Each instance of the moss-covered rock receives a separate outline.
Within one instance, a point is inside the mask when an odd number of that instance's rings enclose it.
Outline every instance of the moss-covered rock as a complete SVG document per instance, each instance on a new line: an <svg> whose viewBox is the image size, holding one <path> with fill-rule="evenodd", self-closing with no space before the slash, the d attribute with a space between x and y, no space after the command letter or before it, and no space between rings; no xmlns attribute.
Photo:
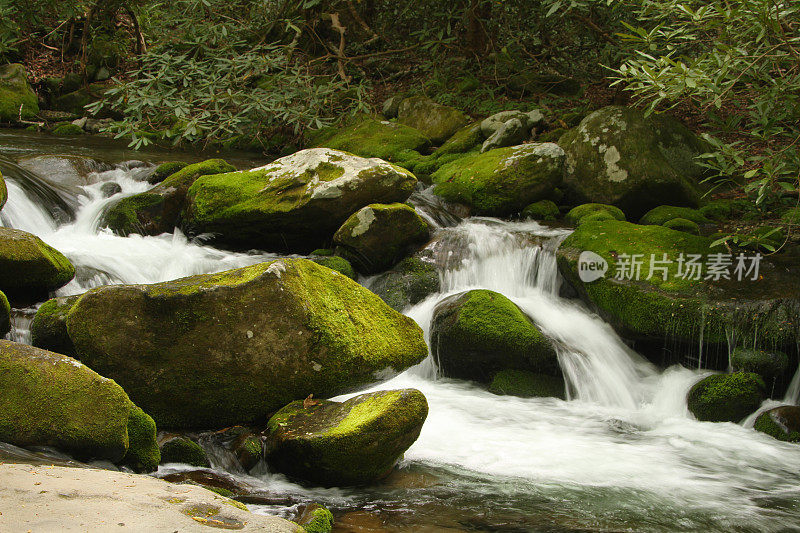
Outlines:
<svg viewBox="0 0 800 533"><path fill-rule="evenodd" d="M348 259L361 273L372 274L384 271L394 265L415 248L427 241L430 234L428 224L416 212L412 207L401 203L391 204L371 204L361 209L350 217L335 234L333 240L337 246L336 253Z"/></svg>
<svg viewBox="0 0 800 533"><path fill-rule="evenodd" d="M112 85L108 82L97 82L91 84L87 87L82 87L72 92L61 95L54 99L53 106L55 110L71 113L77 116L87 116L86 106L102 99L106 92ZM110 110L105 108L100 110L97 116L100 118L105 118L111 116Z"/></svg>
<svg viewBox="0 0 800 533"><path fill-rule="evenodd" d="M307 507L297 522L303 529L307 533L331 533L333 530L334 518L331 512L327 509L316 504L312 504Z"/></svg>
<svg viewBox="0 0 800 533"><path fill-rule="evenodd" d="M375 278L369 288L395 310L401 312L406 308L421 301L429 295L440 292L441 284L437 268L432 264L417 257L410 257L404 259L390 270Z"/></svg>
<svg viewBox="0 0 800 533"><path fill-rule="evenodd" d="M507 369L524 370L558 376L560 371L555 350L552 344L522 311L510 300L501 294L487 290L472 290L446 299L438 304L433 315L430 338L431 350L438 363L439 370L444 376L478 381L488 383L496 372Z"/></svg>
<svg viewBox="0 0 800 533"><path fill-rule="evenodd" d="M701 224L707 224L712 222L700 210L691 208L683 207L662 205L649 211L640 219L639 224L650 225L664 225L668 222L675 219L683 219L691 221L696 225Z"/></svg>
<svg viewBox="0 0 800 533"><path fill-rule="evenodd" d="M171 232L180 222L180 215L185 206L187 191L200 176L222 174L236 171L235 167L220 159L213 159L186 166L174 173L146 192L123 198L111 205L104 214L101 223L119 234L124 235L135 233L143 235L155 235Z"/></svg>
<svg viewBox="0 0 800 533"><path fill-rule="evenodd" d="M428 406L424 395L415 389L403 389L362 394L342 403L323 400L307 405L302 401L293 402L276 413L268 422L267 460L271 467L292 477L323 485L355 485L373 482L388 475L402 455L417 439L428 413Z"/></svg>
<svg viewBox="0 0 800 533"><path fill-rule="evenodd" d="M138 406L134 406L129 415L128 426L129 446L122 463L130 467L137 472L151 472L156 470L160 462L160 451L156 439L157 429L154 420Z"/></svg>
<svg viewBox="0 0 800 533"><path fill-rule="evenodd" d="M425 97L418 96L404 99L401 103L398 110L398 122L414 128L430 139L433 144L440 145L446 141L469 122L469 118L460 111L448 106L441 105Z"/></svg>
<svg viewBox="0 0 800 533"><path fill-rule="evenodd" d="M699 212L705 217L713 221L719 221L724 220L732 216L737 211L736 202L733 200L722 199L718 200L714 200L700 207Z"/></svg>
<svg viewBox="0 0 800 533"><path fill-rule="evenodd" d="M531 204L522 210L521 217L542 221L552 221L557 219L560 212L558 207L552 200L541 200Z"/></svg>
<svg viewBox="0 0 800 533"><path fill-rule="evenodd" d="M600 213L608 214L610 216L606 220L610 219L623 221L626 220L625 214L619 208L610 205L594 203L590 203L577 206L570 210L565 216L565 221L570 224L574 225L578 225L583 218Z"/></svg>
<svg viewBox="0 0 800 533"><path fill-rule="evenodd" d="M174 437L161 444L160 450L162 463L180 463L203 468L210 466L210 462L204 449L197 442L185 437Z"/></svg>
<svg viewBox="0 0 800 533"><path fill-rule="evenodd" d="M1 211L6 202L8 197L7 187L4 180L1 171L0 173L0 209Z"/></svg>
<svg viewBox="0 0 800 533"><path fill-rule="evenodd" d="M378 158L399 164L408 160L414 155L418 156L430 147L431 141L419 131L411 127L393 122L370 119L365 119L351 125L328 131L314 141L317 146L345 151L365 158Z"/></svg>
<svg viewBox="0 0 800 533"><path fill-rule="evenodd" d="M67 315L80 296L59 297L49 300L40 306L35 315L30 327L31 335L31 344L36 347L72 357L76 356L75 348L70 339L67 331L66 322Z"/></svg>
<svg viewBox="0 0 800 533"><path fill-rule="evenodd" d="M380 159L364 159L348 153L325 148L302 150L260 168L248 171L200 177L189 190L184 225L188 234L210 233L215 235L214 242L236 247L305 252L324 245L352 213L371 203L404 202L414 190L416 179L410 172Z"/></svg>
<svg viewBox="0 0 800 533"><path fill-rule="evenodd" d="M800 407L794 406L781 406L761 413L756 420L754 425L754 429L767 434L778 440L796 443L800 442Z"/></svg>
<svg viewBox="0 0 800 533"><path fill-rule="evenodd" d="M313 253L311 259L316 263L336 271L344 275L353 280L357 280L358 276L350 262L345 258L338 256L332 256L313 257Z"/></svg>
<svg viewBox="0 0 800 533"><path fill-rule="evenodd" d="M81 127L75 124L71 123L65 123L57 125L53 128L52 133L57 136L70 136L83 135L84 131Z"/></svg>
<svg viewBox="0 0 800 533"><path fill-rule="evenodd" d="M153 447L157 456L154 427L151 433L139 429L152 423L130 400L123 389L113 381L99 375L75 359L26 345L0 340L0 416L0 440L20 446L52 446L83 459L96 458L119 462L128 455L140 459L142 470L152 467Z"/></svg>
<svg viewBox="0 0 800 533"><path fill-rule="evenodd" d="M414 321L392 310L371 292L341 274L304 259L282 259L245 268L151 285L98 287L82 296L67 315L67 330L81 360L116 380L161 426L175 428L218 428L230 425L263 422L267 415L289 402L313 394L321 398L343 393L418 363L428 355L421 331Z"/></svg>
<svg viewBox="0 0 800 533"><path fill-rule="evenodd" d="M461 154L479 149L484 139L480 122L475 122L460 129L438 148L435 151L433 155L437 157L454 154Z"/></svg>
<svg viewBox="0 0 800 533"><path fill-rule="evenodd" d="M152 174L148 177L147 181L154 185L162 182L166 179L184 168L189 164L185 162L173 161L163 163L156 167Z"/></svg>
<svg viewBox="0 0 800 533"><path fill-rule="evenodd" d="M66 257L34 235L23 231L0 227L0 290L13 298L21 295L28 296L37 296L65 285L75 276L75 269Z"/></svg>
<svg viewBox="0 0 800 533"><path fill-rule="evenodd" d="M566 399L564 378L519 370L503 370L496 373L489 386L489 392L500 395L510 395L527 398L538 397L550 397Z"/></svg>
<svg viewBox="0 0 800 533"><path fill-rule="evenodd" d="M687 400L689 410L699 421L724 422L738 422L757 410L765 396L763 380L757 374L736 372L731 374L721 374L709 376L701 380L690 389Z"/></svg>
<svg viewBox="0 0 800 533"><path fill-rule="evenodd" d="M676 231L680 231L696 235L700 235L700 230L698 224L690 220L682 218L676 218L667 221L662 225L665 227Z"/></svg>
<svg viewBox="0 0 800 533"><path fill-rule="evenodd" d="M17 123L21 112L22 120L31 120L39 111L38 98L29 85L25 68L19 64L0 65L0 123Z"/></svg>
<svg viewBox="0 0 800 533"><path fill-rule="evenodd" d="M11 329L11 324L10 320L11 314L11 310L9 302L7 298L4 293L0 291L0 337L5 336Z"/></svg>
<svg viewBox="0 0 800 533"><path fill-rule="evenodd" d="M789 359L786 353L778 351L770 351L757 349L737 347L731 354L731 365L735 371L753 373L757 374L763 378L767 384L771 383L773 379L781 377L787 372L789 365Z"/></svg>
<svg viewBox="0 0 800 533"><path fill-rule="evenodd" d="M695 157L706 151L704 142L675 120L665 115L652 115L646 118L642 111L632 108L613 106L596 111L584 119L578 127L567 132L558 142L566 153L566 169L565 184L573 202L598 202L618 206L634 220L653 208L664 204L697 207L701 196L698 182L704 171L695 161Z"/></svg>
<svg viewBox="0 0 800 533"><path fill-rule="evenodd" d="M506 216L518 213L524 208L534 202L551 197L563 178L564 152L556 145L551 143L532 144L496 149L480 154L467 155L441 167L432 176L435 186L434 192L449 201L469 205L477 215Z"/></svg>

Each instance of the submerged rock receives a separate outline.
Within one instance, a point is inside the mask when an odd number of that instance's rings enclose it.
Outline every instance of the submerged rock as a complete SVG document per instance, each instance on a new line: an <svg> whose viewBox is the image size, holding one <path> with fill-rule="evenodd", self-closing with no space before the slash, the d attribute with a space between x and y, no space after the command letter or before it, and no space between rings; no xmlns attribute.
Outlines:
<svg viewBox="0 0 800 533"><path fill-rule="evenodd" d="M403 260L391 269L377 277L372 283L369 288L395 310L401 312L406 308L421 301L432 294L440 292L441 286L438 270L435 265L424 261L417 257L410 257Z"/></svg>
<svg viewBox="0 0 800 533"><path fill-rule="evenodd" d="M350 217L334 235L333 240L337 246L336 253L348 259L361 273L374 274L388 269L429 239L430 235L428 224L416 212L413 208L405 204L395 203L393 204L371 204L361 209Z"/></svg>
<svg viewBox="0 0 800 533"><path fill-rule="evenodd" d="M409 97L402 101L398 109L398 122L414 128L431 140L434 144L439 145L446 141L454 134L468 123L468 117L458 110L451 107L439 104L425 97Z"/></svg>
<svg viewBox="0 0 800 533"><path fill-rule="evenodd" d="M290 476L326 486L363 484L373 482L388 475L403 453L416 441L428 413L427 401L422 393L415 389L404 389L363 394L341 403L323 400L311 402L296 401L281 409L268 422L267 461L273 468Z"/></svg>
<svg viewBox="0 0 800 533"><path fill-rule="evenodd" d="M442 166L432 176L435 187L434 192L449 201L470 206L476 215L506 216L518 213L531 203L551 197L563 178L564 152L554 143L533 143L513 147L496 149L485 153L468 155Z"/></svg>
<svg viewBox="0 0 800 533"><path fill-rule="evenodd" d="M689 410L699 421L724 422L738 422L758 409L765 397L764 383L760 376L752 373L745 373L738 372L730 374L720 374L706 377L692 387L688 393L687 402Z"/></svg>
<svg viewBox="0 0 800 533"><path fill-rule="evenodd" d="M155 438L155 426L149 416L132 403L125 391L113 381L98 374L75 359L22 344L0 340L0 414L0 440L20 446L52 446L81 458L103 459L118 463L123 461L141 471L154 470L158 464L158 449Z"/></svg>
<svg viewBox="0 0 800 533"><path fill-rule="evenodd" d="M69 282L75 276L75 268L66 257L34 235L23 231L0 227L0 290L13 298L20 296L32 297L57 289Z"/></svg>
<svg viewBox="0 0 800 533"><path fill-rule="evenodd" d="M699 181L705 170L694 159L707 150L703 141L674 119L666 115L653 115L645 118L643 111L632 108L613 106L596 111L584 119L578 127L567 132L558 142L566 154L566 171L565 182L573 202L595 202L616 205L635 220L652 208L665 204L696 207L701 197Z"/></svg>
<svg viewBox="0 0 800 533"><path fill-rule="evenodd" d="M111 205L103 215L101 226L107 226L116 233L123 235L134 233L145 235L157 235L170 232L180 223L180 215L185 206L187 192L193 183L201 176L227 173L235 171L235 167L220 159L213 159L186 166L169 176L160 183L146 192L123 198Z"/></svg>
<svg viewBox="0 0 800 533"><path fill-rule="evenodd" d="M324 245L352 213L371 203L404 202L414 190L416 179L410 172L380 159L367 159L327 148L302 150L260 168L248 171L200 177L189 190L184 224L188 234L213 233L214 241L236 247L306 252Z"/></svg>
<svg viewBox="0 0 800 533"><path fill-rule="evenodd" d="M28 83L25 67L20 64L9 64L0 66L0 123L17 123L21 113L22 120L31 120L39 111L38 99Z"/></svg>
<svg viewBox="0 0 800 533"><path fill-rule="evenodd" d="M524 370L556 376L561 375L554 346L532 322L511 300L495 291L474 290L447 298L438 304L433 315L430 337L431 349L440 371L444 376L478 381L488 383L496 372L506 369Z"/></svg>
<svg viewBox="0 0 800 533"><path fill-rule="evenodd" d="M800 407L794 406L781 406L761 413L755 421L754 428L775 438L782 441L797 443L800 442Z"/></svg>
<svg viewBox="0 0 800 533"><path fill-rule="evenodd" d="M313 394L320 397L333 396L373 382L418 363L428 355L420 328L410 319L392 310L374 294L339 273L304 259L284 259L220 273L196 276L152 285L112 286L99 287L82 296L67 315L67 330L81 360L119 382L136 402L149 412L163 428L219 428L234 424L248 424L266 420L267 415L291 401Z"/></svg>

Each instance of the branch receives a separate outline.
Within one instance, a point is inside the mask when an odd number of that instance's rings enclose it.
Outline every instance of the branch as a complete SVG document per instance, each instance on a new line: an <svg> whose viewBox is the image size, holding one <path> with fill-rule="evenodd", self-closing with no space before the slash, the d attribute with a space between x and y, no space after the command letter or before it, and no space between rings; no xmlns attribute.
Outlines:
<svg viewBox="0 0 800 533"><path fill-rule="evenodd" d="M134 32L137 40L137 53L141 55L147 52L147 49L144 37L142 33L138 19L133 11L129 5L130 4L125 3L122 7L131 19L134 28Z"/></svg>
<svg viewBox="0 0 800 533"><path fill-rule="evenodd" d="M347 59L344 52L345 44L345 37L346 27L342 26L340 22L338 13L331 13L330 15L332 28L339 32L340 36L339 46L336 52L337 61L339 74L343 80L347 83L351 82L351 77L347 76L344 69L344 61Z"/></svg>
<svg viewBox="0 0 800 533"><path fill-rule="evenodd" d="M353 17L356 21L367 33L371 34L371 38L364 43L364 45L368 45L380 39L380 36L373 30L372 30L358 13L354 4L352 0L347 0L347 4L350 12Z"/></svg>
<svg viewBox="0 0 800 533"><path fill-rule="evenodd" d="M42 127L46 124L43 122L35 122L31 121L23 120L22 115L24 104L21 104L19 110L18 119L19 123L24 124L31 125L35 125L39 127Z"/></svg>

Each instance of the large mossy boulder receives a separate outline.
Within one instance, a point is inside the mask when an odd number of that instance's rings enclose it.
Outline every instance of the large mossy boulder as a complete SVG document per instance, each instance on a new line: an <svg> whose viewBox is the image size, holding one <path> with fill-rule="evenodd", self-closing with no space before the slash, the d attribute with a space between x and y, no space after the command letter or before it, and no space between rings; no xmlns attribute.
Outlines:
<svg viewBox="0 0 800 533"><path fill-rule="evenodd" d="M158 448L155 438L155 427L151 419L133 404L125 392L117 383L98 374L75 359L26 345L0 340L0 440L19 446L52 446L82 459L94 458L127 463L142 471L152 471L158 466Z"/></svg>
<svg viewBox="0 0 800 533"><path fill-rule="evenodd" d="M551 342L513 302L499 293L481 289L452 296L439 303L435 309L431 325L430 342L433 355L443 376L488 383L496 372L507 369L525 370L555 376L561 375L555 350Z"/></svg>
<svg viewBox="0 0 800 533"><path fill-rule="evenodd" d="M302 150L260 168L248 171L199 177L188 191L184 227L189 234L209 233L215 235L214 242L234 247L306 252L324 246L349 216L364 206L374 203L404 202L414 190L416 179L410 172L380 159L365 159L348 153L325 148Z"/></svg>
<svg viewBox="0 0 800 533"><path fill-rule="evenodd" d="M0 123L18 123L21 113L22 120L30 120L39 112L38 99L28 83L25 67L19 64L9 64L0 66Z"/></svg>
<svg viewBox="0 0 800 533"><path fill-rule="evenodd" d="M216 274L200 275L152 285L104 286L84 294L67 314L67 331L81 360L121 384L136 403L146 409L163 428L218 428L230 425L264 422L268 415L291 401L309 396L327 397L347 392L420 362L428 353L421 331L414 321L392 310L371 292L341 274L304 259L283 259Z"/></svg>
<svg viewBox="0 0 800 533"><path fill-rule="evenodd" d="M755 373L762 377L768 385L776 379L785 375L789 367L789 359L786 353L774 350L766 350L750 348L738 347L731 352L730 361L733 371Z"/></svg>
<svg viewBox="0 0 800 533"><path fill-rule="evenodd" d="M740 281L736 272L737 260L731 256L727 269L728 279L710 273L708 265L714 263L714 254L723 254L722 260L726 260L727 249L719 247L711 248L712 239L653 225L640 225L614 220L584 220L561 244L557 252L559 272L585 302L596 311L624 337L636 341L693 345L698 343L727 345L729 331L737 331L737 338L756 338L776 346L796 343L800 337L800 286L796 283L797 265L773 263L767 258L761 258L757 280L745 270L753 266L750 259L745 260ZM592 280L586 270L581 280L581 263L586 269L594 263L606 265L605 274ZM582 263L581 256L585 253L595 254ZM634 267L634 257L639 268Z"/></svg>
<svg viewBox="0 0 800 533"><path fill-rule="evenodd" d="M441 291L441 283L438 270L434 264L425 261L417 257L410 257L403 260L391 269L375 278L369 288L395 310L401 312L411 305L418 303L430 295Z"/></svg>
<svg viewBox="0 0 800 533"><path fill-rule="evenodd" d="M116 233L126 235L134 233L142 235L156 235L172 232L180 222L180 215L185 206L187 192L193 183L201 176L235 172L236 168L221 159L212 159L184 167L166 178L148 191L123 198L111 205L102 217L101 226L107 226Z"/></svg>
<svg viewBox="0 0 800 533"><path fill-rule="evenodd" d="M625 214L619 208L610 205L594 203L589 203L576 206L569 211L565 216L565 222L576 226L580 224L582 220L588 217L593 217L596 221L598 214L607 215L602 218L606 220L618 220L622 221L626 220Z"/></svg>
<svg viewBox="0 0 800 533"><path fill-rule="evenodd" d="M474 214L496 216L507 216L518 213L530 204L553 196L555 188L562 183L564 168L564 152L558 145L551 143L533 143L512 147L495 149L484 153L467 155L441 167L431 176L435 185L434 192L451 202L463 204L471 207Z"/></svg>
<svg viewBox="0 0 800 533"><path fill-rule="evenodd" d="M435 151L433 155L439 157L446 155L461 154L479 149L484 141L484 135L482 131L480 122L475 122L460 129L438 148Z"/></svg>
<svg viewBox="0 0 800 533"><path fill-rule="evenodd" d="M5 336L11 329L11 310L9 302L7 298L4 293L0 291L0 337Z"/></svg>
<svg viewBox="0 0 800 533"><path fill-rule="evenodd" d="M565 184L572 202L594 202L616 205L635 220L652 208L665 204L696 207L701 197L699 182L704 170L694 159L707 150L705 143L676 120L666 115L653 115L646 117L642 111L632 108L612 106L594 112L559 139L559 144L566 153L566 167Z"/></svg>
<svg viewBox="0 0 800 533"><path fill-rule="evenodd" d="M754 429L767 434L778 440L795 443L800 443L800 407L796 406L781 406L761 413L757 418L754 424Z"/></svg>
<svg viewBox="0 0 800 533"><path fill-rule="evenodd" d="M75 268L66 257L34 235L23 231L0 227L0 289L13 299L19 297L35 297L61 287L70 281L75 276Z"/></svg>
<svg viewBox="0 0 800 533"><path fill-rule="evenodd" d="M715 422L738 422L758 409L765 397L764 383L760 376L752 373L745 373L738 372L729 374L719 374L706 377L694 385L688 393L687 402L689 410L697 420Z"/></svg>
<svg viewBox="0 0 800 533"><path fill-rule="evenodd" d="M294 478L326 486L357 485L373 482L388 475L402 455L417 439L428 413L426 397L416 389L403 389L362 394L341 403L331 401L293 402L276 413L268 422L267 460L271 467Z"/></svg>
<svg viewBox="0 0 800 533"><path fill-rule="evenodd" d="M337 245L336 253L350 261L363 274L373 274L385 271L429 239L430 233L428 225L411 206L400 203L392 204L370 204L349 217L334 235L333 242Z"/></svg>
<svg viewBox="0 0 800 533"><path fill-rule="evenodd" d="M448 106L441 105L426 97L419 96L403 99L398 109L398 121L419 131L436 145L440 145L446 141L469 122L468 117L458 110Z"/></svg>
<svg viewBox="0 0 800 533"><path fill-rule="evenodd" d="M650 225L664 225L668 222L675 219L681 219L688 220L697 224L710 224L711 222L700 210L691 208L674 206L663 205L655 208L649 211L640 219L639 224Z"/></svg>
<svg viewBox="0 0 800 533"><path fill-rule="evenodd" d="M41 305L37 311L30 326L31 338L31 344L36 347L72 357L76 356L75 348L67 331L66 320L69 312L80 297L80 295L53 298Z"/></svg>
<svg viewBox="0 0 800 533"><path fill-rule="evenodd" d="M431 141L419 131L411 127L393 122L376 120L368 118L345 127L323 132L320 137L312 140L317 146L327 148L349 152L364 158L378 158L399 164L411 158L416 158L430 147Z"/></svg>

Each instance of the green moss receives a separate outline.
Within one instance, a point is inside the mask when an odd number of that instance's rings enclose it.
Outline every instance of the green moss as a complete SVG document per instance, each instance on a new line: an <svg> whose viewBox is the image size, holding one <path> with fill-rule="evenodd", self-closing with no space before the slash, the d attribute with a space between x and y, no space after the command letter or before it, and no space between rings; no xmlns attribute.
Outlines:
<svg viewBox="0 0 800 533"><path fill-rule="evenodd" d="M151 472L157 469L161 459L158 445L156 439L156 425L151 417L138 407L134 406L129 414L128 425L129 448L122 462L137 472Z"/></svg>
<svg viewBox="0 0 800 533"><path fill-rule="evenodd" d="M174 161L172 162L166 162L159 165L148 179L148 183L154 184L162 182L163 180L179 171L187 166L187 163Z"/></svg>
<svg viewBox="0 0 800 533"><path fill-rule="evenodd" d="M552 221L558 217L559 213L558 207L552 200L542 200L527 206L521 213L522 218L530 218L535 220Z"/></svg>
<svg viewBox="0 0 800 533"><path fill-rule="evenodd" d="M81 127L75 124L69 123L61 124L55 127L52 131L53 134L57 136L70 136L83 135L84 131Z"/></svg>
<svg viewBox="0 0 800 533"><path fill-rule="evenodd" d="M334 255L334 250L332 249L327 248L325 249L317 249L312 251L309 255L314 256L320 256L325 257Z"/></svg>
<svg viewBox="0 0 800 533"><path fill-rule="evenodd" d="M20 115L20 106L22 110L22 119L27 120L34 118L39 112L38 99L28 83L25 68L19 64L0 65L0 122L16 123Z"/></svg>
<svg viewBox="0 0 800 533"><path fill-rule="evenodd" d="M8 294L29 293L40 293L56 289L64 285L75 276L75 268L66 257L34 235L17 230L0 227L0 289Z"/></svg>
<svg viewBox="0 0 800 533"><path fill-rule="evenodd" d="M503 370L494 375L488 390L494 394L503 395L512 395L526 398L539 397L552 397L562 399L566 398L564 381L562 377L557 377L518 370Z"/></svg>
<svg viewBox="0 0 800 533"><path fill-rule="evenodd" d="M700 421L723 422L738 422L753 412L757 410L764 398L764 383L761 377L752 373L738 373L715 375L705 378L693 386L689 392L687 401L690 412Z"/></svg>
<svg viewBox="0 0 800 533"><path fill-rule="evenodd" d="M563 152L553 144L529 144L521 146L495 149L484 153L467 155L441 167L431 176L435 185L434 192L450 201L471 206L478 215L506 216L517 213L532 203L552 196L554 190L561 182L563 163Z"/></svg>
<svg viewBox="0 0 800 533"><path fill-rule="evenodd" d="M351 279L356 280L358 276L349 261L339 256L330 256L311 259L316 263L336 271L346 276Z"/></svg>
<svg viewBox="0 0 800 533"><path fill-rule="evenodd" d="M796 207L786 211L781 217L781 220L785 223L789 224L800 225L800 207ZM2 200L0 200L0 206L2 206ZM2 193L0 192L0 198Z"/></svg>
<svg viewBox="0 0 800 533"><path fill-rule="evenodd" d="M166 298L178 296L188 296L198 294L206 290L222 287L235 287L244 285L263 275L272 263L260 263L249 267L210 274L203 274L155 284L148 286L148 295L157 298Z"/></svg>
<svg viewBox="0 0 800 533"><path fill-rule="evenodd" d="M611 219L622 221L626 220L625 214L619 208L610 205L594 203L590 203L577 206L570 210L565 217L565 221L570 224L578 225L582 218L600 213L605 213L609 215ZM602 220L609 220L606 218Z"/></svg>
<svg viewBox="0 0 800 533"><path fill-rule="evenodd" d="M789 365L789 358L785 353L778 351L770 351L755 349L743 348L739 347L734 350L731 355L731 365L735 371L754 373L762 377L765 381L769 382L773 379L782 376L787 372Z"/></svg>
<svg viewBox="0 0 800 533"><path fill-rule="evenodd" d="M438 158L445 155L463 154L474 150L480 147L484 139L480 129L480 121L463 127L454 134L433 153Z"/></svg>
<svg viewBox="0 0 800 533"><path fill-rule="evenodd" d="M10 318L11 314L11 310L9 302L7 298L4 293L0 291L0 338L6 334L10 331L11 327Z"/></svg>
<svg viewBox="0 0 800 533"><path fill-rule="evenodd" d="M1 172L0 173L0 211L6 203L8 197L7 188Z"/></svg>
<svg viewBox="0 0 800 533"><path fill-rule="evenodd" d="M800 443L800 431L798 431L798 419L800 419L800 414L797 406L784 406L767 411L759 415L754 424L754 429L767 434L778 440L786 442Z"/></svg>
<svg viewBox="0 0 800 533"><path fill-rule="evenodd" d="M638 223L648 225L664 225L669 221L676 219L684 219L696 223L694 225L710 223L710 221L700 210L684 207L668 206L664 205L655 208L647 212Z"/></svg>
<svg viewBox="0 0 800 533"><path fill-rule="evenodd" d="M419 96L407 98L401 102L398 111L398 122L418 130L435 144L441 144L448 140L457 132L468 123L469 118L460 111L450 107L438 104L428 98Z"/></svg>
<svg viewBox="0 0 800 533"><path fill-rule="evenodd" d="M418 303L428 296L435 293L440 292L441 286L438 270L433 264L423 261L416 257L410 257L404 259L389 271L381 275L373 281L369 289L382 298L391 307L397 311L402 311L410 305Z"/></svg>
<svg viewBox="0 0 800 533"><path fill-rule="evenodd" d="M404 125L391 122L366 119L355 124L336 130L330 131L326 137L316 140L317 146L346 151L364 157L375 157L397 163L409 161L409 152L413 151L418 157L420 151L426 150L430 145L430 140L417 130Z"/></svg>
<svg viewBox="0 0 800 533"><path fill-rule="evenodd" d="M688 233L695 235L699 235L700 231L697 223L687 219L681 218L677 218L666 221L663 225L665 227L673 230L680 231Z"/></svg>
<svg viewBox="0 0 800 533"><path fill-rule="evenodd" d="M66 318L79 296L53 298L40 306L36 313L30 327L31 335L31 345L70 357L76 356L75 348L69 337L66 326Z"/></svg>
<svg viewBox="0 0 800 533"><path fill-rule="evenodd" d="M187 438L180 437L176 437L164 443L161 447L160 453L162 463L180 463L187 464L198 467L209 467L210 465L207 455L203 448L197 443Z"/></svg>
<svg viewBox="0 0 800 533"><path fill-rule="evenodd" d="M724 220L732 216L736 210L734 201L730 200L714 200L700 207L699 211L701 215L711 220L716 221Z"/></svg>
<svg viewBox="0 0 800 533"><path fill-rule="evenodd" d="M307 533L330 533L333 531L334 519L332 513L324 507L318 507L313 510L310 520L301 524Z"/></svg>
<svg viewBox="0 0 800 533"><path fill-rule="evenodd" d="M555 128L557 129L550 130L543 133L537 137L537 141L542 142L553 142L558 143L560 139L563 135L570 130L563 128Z"/></svg>

